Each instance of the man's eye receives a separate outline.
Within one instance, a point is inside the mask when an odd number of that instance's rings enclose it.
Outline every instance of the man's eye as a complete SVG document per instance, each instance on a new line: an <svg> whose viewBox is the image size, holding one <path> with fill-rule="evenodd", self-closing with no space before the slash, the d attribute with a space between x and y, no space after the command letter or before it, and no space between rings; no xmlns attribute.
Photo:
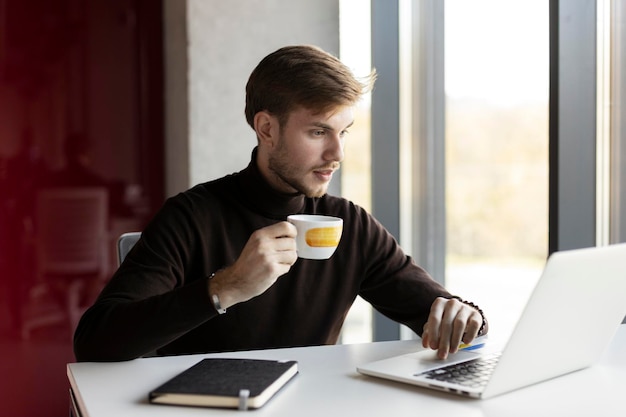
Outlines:
<svg viewBox="0 0 626 417"><path fill-rule="evenodd" d="M325 132L324 130L315 130L313 133L313 135L318 136L322 136L326 133Z"/></svg>
<svg viewBox="0 0 626 417"><path fill-rule="evenodd" d="M349 134L349 131L347 130L345 130L340 133L340 137L344 137Z"/></svg>

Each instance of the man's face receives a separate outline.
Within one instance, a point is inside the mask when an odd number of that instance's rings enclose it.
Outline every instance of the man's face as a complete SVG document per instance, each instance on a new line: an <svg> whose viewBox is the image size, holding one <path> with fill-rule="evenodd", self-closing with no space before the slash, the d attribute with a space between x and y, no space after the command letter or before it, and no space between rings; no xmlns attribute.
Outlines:
<svg viewBox="0 0 626 417"><path fill-rule="evenodd" d="M334 172L339 169L340 163L344 157L344 140L348 129L352 124L354 119L352 107L339 107L327 113L317 114L310 110L301 107L291 112L285 125L280 130L278 142L269 155L269 168L272 184L282 192L291 193L299 192L309 197L322 197L326 192Z"/></svg>

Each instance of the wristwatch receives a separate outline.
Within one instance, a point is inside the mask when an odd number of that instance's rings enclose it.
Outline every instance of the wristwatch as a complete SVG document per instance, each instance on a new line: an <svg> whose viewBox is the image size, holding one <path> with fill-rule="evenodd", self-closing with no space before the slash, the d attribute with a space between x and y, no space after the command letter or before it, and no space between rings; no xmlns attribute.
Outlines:
<svg viewBox="0 0 626 417"><path fill-rule="evenodd" d="M226 313L226 309L222 307L219 298L217 294L211 294L211 301L215 309L220 315ZM212 273L208 280L211 280L215 275L215 273Z"/></svg>

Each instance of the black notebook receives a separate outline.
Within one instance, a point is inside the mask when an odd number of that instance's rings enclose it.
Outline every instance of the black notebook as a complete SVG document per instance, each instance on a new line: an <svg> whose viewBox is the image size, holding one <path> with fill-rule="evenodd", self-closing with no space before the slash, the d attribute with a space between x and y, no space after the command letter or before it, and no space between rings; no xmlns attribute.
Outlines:
<svg viewBox="0 0 626 417"><path fill-rule="evenodd" d="M182 372L148 394L151 403L164 404L245 409L261 407L298 372L296 361L283 361L225 358L207 358Z"/></svg>

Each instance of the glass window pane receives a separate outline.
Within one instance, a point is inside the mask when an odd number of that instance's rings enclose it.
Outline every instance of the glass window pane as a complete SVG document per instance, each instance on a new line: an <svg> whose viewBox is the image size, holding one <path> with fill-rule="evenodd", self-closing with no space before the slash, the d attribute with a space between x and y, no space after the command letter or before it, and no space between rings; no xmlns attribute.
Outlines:
<svg viewBox="0 0 626 417"><path fill-rule="evenodd" d="M366 95L356 108L354 125L350 128L345 147L345 159L342 164L341 175L341 184L342 196L371 211L371 140L370 117L371 102L370 95ZM363 77L368 75L371 71L370 30L370 1L356 0L340 0L340 59L358 76ZM372 310L370 305L358 296L346 319L341 335L341 343L357 343L370 342L372 338Z"/></svg>
<svg viewBox="0 0 626 417"><path fill-rule="evenodd" d="M479 303L489 315L493 327L508 326L514 323L543 266L548 250L548 159L549 17L548 2L540 0L507 1L491 0L474 1L448 0L445 7L446 167L447 246L446 263L446 285L449 290Z"/></svg>

